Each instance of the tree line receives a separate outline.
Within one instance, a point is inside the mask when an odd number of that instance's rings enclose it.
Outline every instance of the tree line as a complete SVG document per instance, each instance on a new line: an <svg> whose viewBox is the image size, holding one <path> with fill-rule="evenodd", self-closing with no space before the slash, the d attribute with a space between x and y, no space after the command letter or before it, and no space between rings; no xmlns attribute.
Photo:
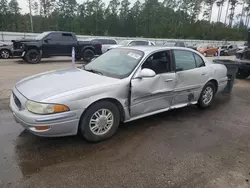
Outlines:
<svg viewBox="0 0 250 188"><path fill-rule="evenodd" d="M226 1L222 0L218 1L214 0L166 0L162 1L154 0L146 0L142 2L138 0L133 5L127 0L111 0L107 5L101 0L87 0L80 4L75 0L27 0L29 7L30 13L22 14L17 0L0 0L0 31L31 32L56 31L71 31L78 34L98 36L142 37L186 39L217 40L245 40L247 35L246 31L249 20L250 12L249 4L244 1L244 6L240 15L234 15L235 6L241 2L237 0L228 0L225 20L221 19L222 8ZM218 7L217 22L212 22L212 8L215 3ZM235 17L239 19L235 21Z"/></svg>

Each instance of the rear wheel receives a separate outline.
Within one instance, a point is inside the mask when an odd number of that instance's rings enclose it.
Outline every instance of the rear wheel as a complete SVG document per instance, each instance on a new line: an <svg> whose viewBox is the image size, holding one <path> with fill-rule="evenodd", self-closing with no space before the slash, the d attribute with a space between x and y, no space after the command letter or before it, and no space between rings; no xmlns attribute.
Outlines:
<svg viewBox="0 0 250 188"><path fill-rule="evenodd" d="M108 101L102 101L96 103L89 107L81 119L79 126L79 132L82 137L87 140L92 142L96 142L100 141L105 140L113 136L117 129L120 123L120 114L119 110L116 105Z"/></svg>
<svg viewBox="0 0 250 188"><path fill-rule="evenodd" d="M25 55L23 59L27 62L31 64L35 64L39 63L41 59L41 55L39 51L34 49L30 49L32 50L28 50Z"/></svg>
<svg viewBox="0 0 250 188"><path fill-rule="evenodd" d="M83 60L89 62L93 59L95 55L94 51L90 49L87 49L83 51L82 54Z"/></svg>
<svg viewBox="0 0 250 188"><path fill-rule="evenodd" d="M198 101L198 106L201 108L206 108L210 106L214 98L214 96L216 92L215 86L212 82L208 82L204 87L201 93L200 97Z"/></svg>
<svg viewBox="0 0 250 188"><path fill-rule="evenodd" d="M10 51L5 49L4 49L0 51L0 56L2 59L6 59L10 58Z"/></svg>

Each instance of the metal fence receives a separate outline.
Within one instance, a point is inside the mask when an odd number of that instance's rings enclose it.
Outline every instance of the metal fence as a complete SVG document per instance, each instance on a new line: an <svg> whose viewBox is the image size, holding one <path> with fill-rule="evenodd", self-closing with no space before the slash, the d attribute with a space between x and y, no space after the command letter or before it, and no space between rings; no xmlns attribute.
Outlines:
<svg viewBox="0 0 250 188"><path fill-rule="evenodd" d="M186 43L187 45L191 45L203 43L205 44L210 43L214 44L219 45L225 44L225 41L209 40L197 40L179 39L173 39L155 38L140 38L141 39L149 40L153 42L157 45L162 45L166 43L167 42L173 42L182 41ZM17 39L21 39L34 38L41 33L29 33L11 32L4 32L0 31L0 41L7 42L11 42L11 40ZM129 39L138 39L138 38L132 37L115 37L99 36L81 35L77 35L78 39L81 40L89 38L109 38L116 39L118 42L122 40ZM227 41L227 43L231 44L242 45L244 44L244 41Z"/></svg>

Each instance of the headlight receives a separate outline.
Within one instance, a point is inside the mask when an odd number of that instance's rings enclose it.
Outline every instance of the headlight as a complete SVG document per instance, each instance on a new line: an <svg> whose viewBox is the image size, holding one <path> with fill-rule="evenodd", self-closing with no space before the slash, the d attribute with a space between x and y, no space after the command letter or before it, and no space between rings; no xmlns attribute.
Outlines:
<svg viewBox="0 0 250 188"><path fill-rule="evenodd" d="M36 114L43 114L41 115L50 114L64 112L69 111L69 108L67 106L59 104L50 104L40 103L32 101L27 101L26 106L29 111Z"/></svg>

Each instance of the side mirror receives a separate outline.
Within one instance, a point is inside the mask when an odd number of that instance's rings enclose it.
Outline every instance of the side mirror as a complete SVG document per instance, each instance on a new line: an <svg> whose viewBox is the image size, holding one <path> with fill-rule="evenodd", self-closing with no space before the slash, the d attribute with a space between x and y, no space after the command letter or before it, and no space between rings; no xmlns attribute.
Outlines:
<svg viewBox="0 0 250 188"><path fill-rule="evenodd" d="M52 40L49 38L48 38L43 41L47 43Z"/></svg>
<svg viewBox="0 0 250 188"><path fill-rule="evenodd" d="M153 77L157 74L152 70L147 68L145 68L141 70L137 78L148 78Z"/></svg>

